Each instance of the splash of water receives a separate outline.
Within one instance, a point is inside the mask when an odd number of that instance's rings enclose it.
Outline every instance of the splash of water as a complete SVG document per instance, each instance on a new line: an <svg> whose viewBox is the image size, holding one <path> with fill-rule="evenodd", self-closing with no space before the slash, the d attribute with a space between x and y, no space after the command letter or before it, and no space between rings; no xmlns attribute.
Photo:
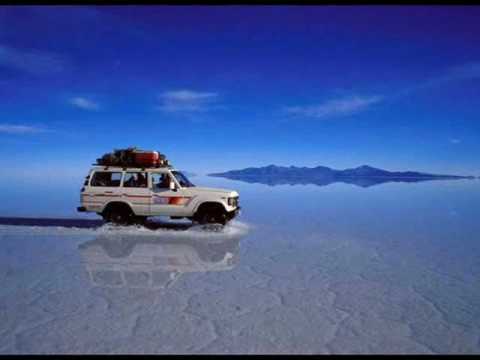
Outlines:
<svg viewBox="0 0 480 360"><path fill-rule="evenodd" d="M137 236L141 235L152 236L160 236L197 237L209 237L242 236L247 234L252 227L248 224L237 220L233 220L224 226L195 225L181 229L177 229L169 227L164 228L160 226L156 229L152 229L139 225L120 226L109 224L105 224L97 228L83 228L73 227L51 226L0 225L0 234L39 235L100 235L131 234Z"/></svg>

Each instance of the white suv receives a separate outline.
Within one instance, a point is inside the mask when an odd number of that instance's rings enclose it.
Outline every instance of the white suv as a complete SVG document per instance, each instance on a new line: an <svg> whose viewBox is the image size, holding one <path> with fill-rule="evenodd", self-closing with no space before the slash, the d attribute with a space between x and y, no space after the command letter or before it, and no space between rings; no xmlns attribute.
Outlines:
<svg viewBox="0 0 480 360"><path fill-rule="evenodd" d="M239 195L236 191L201 187L195 186L180 172L170 167L150 168L131 168L107 166L94 166L85 180L84 186L81 190L81 206L76 209L81 212L95 212L103 217L106 221L120 224L141 223L145 221L148 216L168 216L175 219L186 218L201 224L212 223L224 224L238 214L240 208L238 204Z"/></svg>

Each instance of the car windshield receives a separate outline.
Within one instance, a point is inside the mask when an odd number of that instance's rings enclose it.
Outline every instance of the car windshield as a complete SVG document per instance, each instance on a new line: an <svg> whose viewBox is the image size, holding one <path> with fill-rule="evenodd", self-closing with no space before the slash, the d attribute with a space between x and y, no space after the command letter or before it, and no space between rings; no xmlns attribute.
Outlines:
<svg viewBox="0 0 480 360"><path fill-rule="evenodd" d="M182 187L194 187L195 185L189 181L187 177L185 175L178 171L172 171L172 173L175 177L176 179Z"/></svg>

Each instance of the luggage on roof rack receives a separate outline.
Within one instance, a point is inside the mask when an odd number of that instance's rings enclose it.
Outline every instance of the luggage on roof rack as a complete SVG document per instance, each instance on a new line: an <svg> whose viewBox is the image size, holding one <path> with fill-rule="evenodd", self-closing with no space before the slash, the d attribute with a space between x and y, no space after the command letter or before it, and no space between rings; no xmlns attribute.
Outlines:
<svg viewBox="0 0 480 360"><path fill-rule="evenodd" d="M169 162L164 154L162 154L157 151L141 150L135 147L130 147L125 149L114 149L113 152L104 154L102 157L97 159L97 164L104 166L141 167L143 168L148 167L155 167L168 166Z"/></svg>

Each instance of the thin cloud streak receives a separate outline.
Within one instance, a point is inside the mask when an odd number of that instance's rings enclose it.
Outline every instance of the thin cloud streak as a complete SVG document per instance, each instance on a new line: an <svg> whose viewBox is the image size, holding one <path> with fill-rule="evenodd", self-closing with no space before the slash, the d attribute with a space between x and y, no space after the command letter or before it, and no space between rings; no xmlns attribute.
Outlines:
<svg viewBox="0 0 480 360"><path fill-rule="evenodd" d="M424 89L442 85L455 81L480 78L480 62L470 62L457 66L451 67L443 75L429 79L409 88L406 88L388 96L353 96L349 98L337 99L329 100L319 104L313 105L285 107L285 112L291 115L312 118L323 119L333 117L351 115L365 110L373 105L389 100L393 100L411 95L413 93ZM455 144L460 142L450 141Z"/></svg>
<svg viewBox="0 0 480 360"><path fill-rule="evenodd" d="M69 98L69 103L74 106L84 110L95 111L100 109L100 108L99 104L93 101L83 97L74 97L70 99Z"/></svg>
<svg viewBox="0 0 480 360"><path fill-rule="evenodd" d="M338 99L333 99L316 105L300 106L288 107L284 110L288 113L295 116L301 116L320 119L341 116L348 116L365 110L372 105L377 103L383 100L383 96L353 96L348 98Z"/></svg>
<svg viewBox="0 0 480 360"><path fill-rule="evenodd" d="M410 95L412 93L426 89L447 84L451 82L472 79L480 78L480 62L470 62L460 65L451 67L446 71L442 74L436 77L431 78L411 87L402 90L391 97L396 98Z"/></svg>
<svg viewBox="0 0 480 360"><path fill-rule="evenodd" d="M2 124L0 124L0 133L13 134L30 134L39 133L47 131L48 130L32 126L24 125Z"/></svg>
<svg viewBox="0 0 480 360"><path fill-rule="evenodd" d="M161 94L160 93L161 105L157 106L157 109L166 112L204 112L210 110L216 102L218 98L218 93L210 92L200 92L189 90L176 90L174 91L168 91Z"/></svg>
<svg viewBox="0 0 480 360"><path fill-rule="evenodd" d="M33 49L25 50L15 48L0 44L0 67L5 67L10 68L35 75L46 75L54 73L59 73L63 71L67 68L67 64L65 60L62 56L51 52L41 51Z"/></svg>

